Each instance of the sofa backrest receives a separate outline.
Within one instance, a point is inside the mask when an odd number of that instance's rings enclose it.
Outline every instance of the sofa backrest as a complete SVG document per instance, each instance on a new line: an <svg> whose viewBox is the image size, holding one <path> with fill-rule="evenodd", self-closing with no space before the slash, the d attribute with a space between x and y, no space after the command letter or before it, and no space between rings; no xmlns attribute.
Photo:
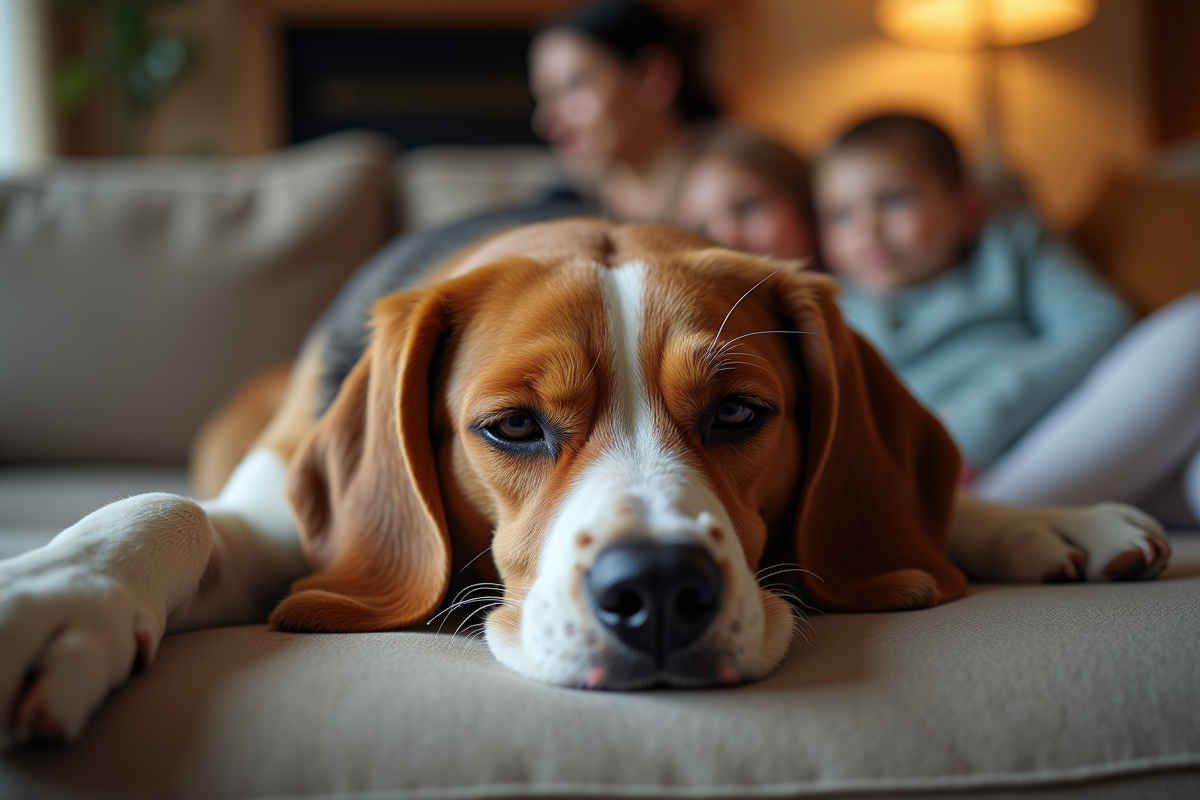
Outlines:
<svg viewBox="0 0 1200 800"><path fill-rule="evenodd" d="M63 162L33 177L0 179L0 462L116 460L182 462L198 425L243 379L264 364L293 357L305 333L344 281L391 234L393 147L383 138L349 133L263 157L221 161L119 161Z"/></svg>
<svg viewBox="0 0 1200 800"><path fill-rule="evenodd" d="M1200 182L1152 177L1116 177L1111 180L1096 203L1073 232L1075 238L1102 274L1114 283L1140 314L1147 314L1190 292L1200 290Z"/></svg>
<svg viewBox="0 0 1200 800"><path fill-rule="evenodd" d="M472 215L536 201L553 188L567 186L567 176L545 146L493 146L489 147L429 146L408 151L397 162L396 174L399 220L398 228L421 229L451 222Z"/></svg>
<svg viewBox="0 0 1200 800"><path fill-rule="evenodd" d="M369 134L341 134L258 158L197 161L109 160L62 162L35 176L0 179L0 463L60 461L185 461L190 441L206 417L243 381L265 366L294 356L311 324L332 299L346 278L391 236L407 227L428 227L476 213L533 201L566 179L547 149L536 147L441 147L420 149L399 156L389 140Z"/></svg>

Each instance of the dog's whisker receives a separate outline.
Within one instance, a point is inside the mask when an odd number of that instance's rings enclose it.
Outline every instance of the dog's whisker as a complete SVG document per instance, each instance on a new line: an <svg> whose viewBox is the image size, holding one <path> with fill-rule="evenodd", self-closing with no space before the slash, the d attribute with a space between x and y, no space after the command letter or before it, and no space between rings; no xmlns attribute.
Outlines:
<svg viewBox="0 0 1200 800"><path fill-rule="evenodd" d="M504 588L502 584L490 583L481 583L467 586L456 595L455 599L444 608L428 620L425 624L430 625L439 618L465 606L477 603L492 601L497 602L503 602L503 596ZM484 592L499 592L494 595L490 594L473 597L471 595ZM437 633L441 632L440 625Z"/></svg>
<svg viewBox="0 0 1200 800"><path fill-rule="evenodd" d="M462 588L451 602L455 602L467 594L484 589L490 589L503 592L504 588L503 584L487 582L477 582L468 585Z"/></svg>
<svg viewBox="0 0 1200 800"><path fill-rule="evenodd" d="M813 332L808 332L793 330L762 330L741 335L730 340L721 346L716 352L717 356L723 355L725 352L733 343L745 338L752 336L770 334L788 334L809 335Z"/></svg>
<svg viewBox="0 0 1200 800"><path fill-rule="evenodd" d="M452 610L467 605L489 600L495 600L500 601L504 598L498 594L481 594L476 596L464 598L451 604L447 610ZM491 590L480 590L483 591L493 591Z"/></svg>
<svg viewBox="0 0 1200 800"><path fill-rule="evenodd" d="M760 364L750 362L738 361L726 361L721 363L721 368L723 371L731 369L736 365L742 365L762 369L769 372L766 367Z"/></svg>
<svg viewBox="0 0 1200 800"><path fill-rule="evenodd" d="M730 350L725 352L726 355L734 356L755 358L769 363L769 359L759 354L740 350Z"/></svg>
<svg viewBox="0 0 1200 800"><path fill-rule="evenodd" d="M463 629L462 635L468 637L468 640L476 638L486 630L486 621L481 621L472 624Z"/></svg>
<svg viewBox="0 0 1200 800"><path fill-rule="evenodd" d="M765 364L746 364L746 366L755 366L770 373L770 361L761 355L741 350L731 350L723 349L721 353L712 355L709 359L712 363L709 368L710 380L715 378L719 372L730 369L732 364L742 364L746 362L731 361L728 356L752 358L761 360Z"/></svg>
<svg viewBox="0 0 1200 800"><path fill-rule="evenodd" d="M443 613L452 609L465 600L478 592L489 591L494 591L503 592L503 587L499 585L474 584L465 587L448 603L448 607L430 619L426 624L434 620Z"/></svg>
<svg viewBox="0 0 1200 800"><path fill-rule="evenodd" d="M498 598L492 597L482 597L460 602L449 607L438 613L438 616L446 615L470 605L477 604L501 605L503 601ZM451 618L447 615L439 625L436 633L440 634L446 622ZM432 624L433 620L432 618L426 625Z"/></svg>
<svg viewBox="0 0 1200 800"><path fill-rule="evenodd" d="M493 548L489 546L483 550L469 561L460 569L458 574L462 574L462 572L466 571L474 562L487 553Z"/></svg>
<svg viewBox="0 0 1200 800"><path fill-rule="evenodd" d="M816 573L812 571L795 564L777 564L766 567L755 574L755 579L760 581L781 575L794 572L807 574L824 582L822 578ZM778 570L766 575L762 574L769 570Z"/></svg>
<svg viewBox="0 0 1200 800"><path fill-rule="evenodd" d="M464 627L471 619L482 611L502 604L499 602L495 602L482 606L469 614L460 624L454 633L454 636L458 636Z"/></svg>
<svg viewBox="0 0 1200 800"><path fill-rule="evenodd" d="M761 588L784 599L791 600L795 609L799 612L807 612L823 614L822 610L810 604L792 590L794 587L781 583L762 585Z"/></svg>
<svg viewBox="0 0 1200 800"><path fill-rule="evenodd" d="M797 638L803 641L807 646L811 647L814 645L814 641L805 631L801 626L794 626L792 635L793 639Z"/></svg>
<svg viewBox="0 0 1200 800"><path fill-rule="evenodd" d="M800 616L803 616L803 601L795 595L787 592L773 592L777 596L789 602L796 611L800 612Z"/></svg>
<svg viewBox="0 0 1200 800"><path fill-rule="evenodd" d="M473 625L468 630L469 634L462 637L462 651L464 652L474 643L484 638L484 632L481 630L475 630L478 626Z"/></svg>
<svg viewBox="0 0 1200 800"><path fill-rule="evenodd" d="M777 274L778 269L761 280L753 286L735 302L725 316L706 352L706 357L711 354L719 339L724 327L732 314L743 300L759 286Z"/></svg>
<svg viewBox="0 0 1200 800"><path fill-rule="evenodd" d="M795 622L792 633L793 637L799 636L807 643L811 645L815 640L819 638L819 631L806 616L801 609L794 606L792 608L792 615ZM809 632L812 635L810 639Z"/></svg>
<svg viewBox="0 0 1200 800"><path fill-rule="evenodd" d="M812 641L809 636L809 632L801 623L803 618L795 617L797 623L793 625L791 636L792 640L799 639L803 640L806 644L811 645Z"/></svg>
<svg viewBox="0 0 1200 800"><path fill-rule="evenodd" d="M591 377L595 370L601 357L602 356L598 353L592 365L584 379L584 384L586 384L590 381Z"/></svg>
<svg viewBox="0 0 1200 800"><path fill-rule="evenodd" d="M791 600L798 604L803 602L798 595L790 590L790 588L780 584L772 584L772 585L761 587L766 590L777 596L782 598Z"/></svg>
<svg viewBox="0 0 1200 800"><path fill-rule="evenodd" d="M476 581L465 586L460 592L468 590L476 587L485 586L503 589L504 587L503 583L484 581Z"/></svg>
<svg viewBox="0 0 1200 800"><path fill-rule="evenodd" d="M798 564L790 562L784 562L780 563L771 563L757 570L754 574L756 578L768 571L778 568L799 568Z"/></svg>
<svg viewBox="0 0 1200 800"><path fill-rule="evenodd" d="M806 618L802 615L797 614L796 618L797 622L796 630L802 635L810 645L819 638L819 633L816 627ZM811 632L811 638L808 636Z"/></svg>
<svg viewBox="0 0 1200 800"><path fill-rule="evenodd" d="M754 577L757 579L763 579L777 574L781 574L791 572L804 572L804 568L797 564L791 563L776 563L767 566L756 572Z"/></svg>

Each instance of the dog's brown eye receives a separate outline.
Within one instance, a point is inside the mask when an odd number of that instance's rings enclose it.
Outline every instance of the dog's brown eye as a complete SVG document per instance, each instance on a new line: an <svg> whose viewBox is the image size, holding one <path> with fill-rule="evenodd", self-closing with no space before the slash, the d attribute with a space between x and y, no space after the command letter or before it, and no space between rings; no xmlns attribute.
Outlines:
<svg viewBox="0 0 1200 800"><path fill-rule="evenodd" d="M491 431L499 438L510 441L528 441L540 437L542 432L539 425L532 415L522 412L517 412L503 419L491 426Z"/></svg>
<svg viewBox="0 0 1200 800"><path fill-rule="evenodd" d="M718 405L713 424L717 427L730 428L743 427L753 423L756 418L756 410L745 403L733 399L723 401Z"/></svg>

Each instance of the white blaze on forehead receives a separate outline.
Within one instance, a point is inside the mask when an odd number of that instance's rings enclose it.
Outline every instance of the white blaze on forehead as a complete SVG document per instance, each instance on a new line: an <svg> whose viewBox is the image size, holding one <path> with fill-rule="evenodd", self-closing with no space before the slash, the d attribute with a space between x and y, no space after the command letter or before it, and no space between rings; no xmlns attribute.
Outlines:
<svg viewBox="0 0 1200 800"><path fill-rule="evenodd" d="M646 432L640 429L648 424L650 412L645 379L639 356L643 325L646 267L645 263L634 261L609 269L600 269L601 290L606 312L613 359L615 420L622 426L621 434L633 436Z"/></svg>
<svg viewBox="0 0 1200 800"><path fill-rule="evenodd" d="M706 525L714 514L724 521L725 514L701 477L665 440L655 423L654 402L642 361L647 326L645 322L648 267L641 261L632 261L613 268L600 268L599 275L611 350L613 379L611 421L615 435L613 445L583 472L560 514L560 521L571 527L583 525L600 534L618 525L614 509L619 500L631 499L646 533L658 533L695 527L697 518L705 512Z"/></svg>

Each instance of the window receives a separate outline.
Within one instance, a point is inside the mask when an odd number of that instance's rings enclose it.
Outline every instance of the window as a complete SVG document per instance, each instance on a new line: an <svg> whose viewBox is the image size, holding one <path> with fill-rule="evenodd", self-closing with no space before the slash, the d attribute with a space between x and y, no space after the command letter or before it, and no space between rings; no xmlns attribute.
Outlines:
<svg viewBox="0 0 1200 800"><path fill-rule="evenodd" d="M37 166L48 156L48 128L46 110L46 82L44 78L40 0L0 0L0 174Z"/></svg>

